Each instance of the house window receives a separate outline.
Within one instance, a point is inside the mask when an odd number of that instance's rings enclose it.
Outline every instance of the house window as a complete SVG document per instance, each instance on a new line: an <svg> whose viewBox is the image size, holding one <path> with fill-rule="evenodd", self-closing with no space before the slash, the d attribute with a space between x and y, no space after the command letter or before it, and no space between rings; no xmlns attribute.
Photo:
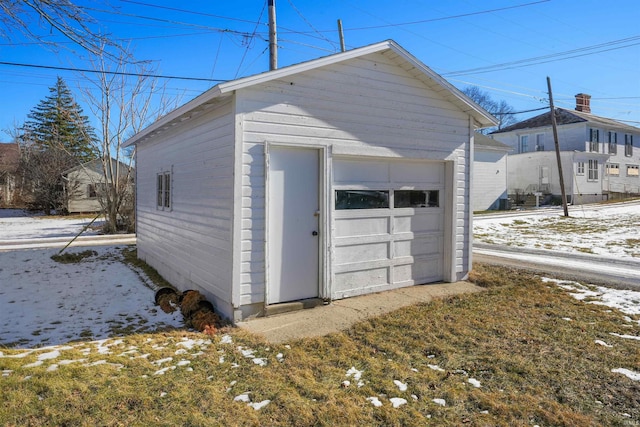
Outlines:
<svg viewBox="0 0 640 427"><path fill-rule="evenodd" d="M394 193L394 208L408 208L431 207L439 207L439 190L396 190Z"/></svg>
<svg viewBox="0 0 640 427"><path fill-rule="evenodd" d="M335 194L335 210L358 209L370 209L389 208L389 191L385 190L337 190Z"/></svg>
<svg viewBox="0 0 640 427"><path fill-rule="evenodd" d="M163 172L158 174L157 175L157 209L171 209L171 172Z"/></svg>
<svg viewBox="0 0 640 427"><path fill-rule="evenodd" d="M617 154L617 133L615 132L609 131L608 134L608 146L609 154L613 155Z"/></svg>
<svg viewBox="0 0 640 427"><path fill-rule="evenodd" d="M579 175L584 175L585 171L585 163L583 162L577 162L576 169L576 174Z"/></svg>
<svg viewBox="0 0 640 427"><path fill-rule="evenodd" d="M639 175L639 166L637 165L627 165L627 176L633 176L638 177Z"/></svg>
<svg viewBox="0 0 640 427"><path fill-rule="evenodd" d="M592 152L598 152L599 140L599 136L600 134L598 129L595 129L591 128L590 130L589 145L589 151Z"/></svg>
<svg viewBox="0 0 640 427"><path fill-rule="evenodd" d="M523 153L528 152L528 135L521 135L520 138L520 151L518 152Z"/></svg>
<svg viewBox="0 0 640 427"><path fill-rule="evenodd" d="M104 183L98 183L94 184L88 184L87 191L88 197L91 198L97 198L104 195L105 193L106 187Z"/></svg>
<svg viewBox="0 0 640 427"><path fill-rule="evenodd" d="M594 181L598 180L598 160L589 160L588 163L588 180L590 181Z"/></svg>
<svg viewBox="0 0 640 427"><path fill-rule="evenodd" d="M607 163L606 166L606 174L608 175L615 176L619 176L619 164L611 164Z"/></svg>
<svg viewBox="0 0 640 427"><path fill-rule="evenodd" d="M544 134L536 134L536 151L544 151Z"/></svg>
<svg viewBox="0 0 640 427"><path fill-rule="evenodd" d="M630 157L633 155L633 135L629 134L625 134L625 156Z"/></svg>

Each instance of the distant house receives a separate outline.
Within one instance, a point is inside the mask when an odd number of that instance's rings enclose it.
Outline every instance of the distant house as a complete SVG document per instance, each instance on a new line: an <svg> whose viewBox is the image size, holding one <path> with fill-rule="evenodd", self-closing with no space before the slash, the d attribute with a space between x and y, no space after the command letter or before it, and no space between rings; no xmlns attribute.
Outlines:
<svg viewBox="0 0 640 427"><path fill-rule="evenodd" d="M180 290L196 289L204 293L223 315L235 321L313 303L431 282L454 282L466 278L471 267L471 182L472 143L475 129L496 125L496 119L393 41L387 41L217 85L132 137L127 143L137 145L137 254Z"/></svg>
<svg viewBox="0 0 640 427"><path fill-rule="evenodd" d="M590 95L579 93L576 97L576 110L556 108L556 117L565 189L568 201L575 204L587 203L615 197L640 194L640 150L634 146L640 139L640 129L618 121L593 115L590 108ZM511 197L537 193L557 198L561 194L550 112L548 112L491 133L492 137L510 146L513 150L508 159L508 192Z"/></svg>
<svg viewBox="0 0 640 427"><path fill-rule="evenodd" d="M65 190L67 194L67 209L69 213L96 212L102 211L101 197L103 197L106 187L102 163L101 159L96 159L68 170L63 173L65 184ZM121 176L125 177L128 166L120 161L119 166L121 172ZM133 191L133 171L130 177L131 187L131 191ZM115 169L116 164L115 160L111 159L112 163Z"/></svg>
<svg viewBox="0 0 640 427"><path fill-rule="evenodd" d="M473 171L471 184L472 188L472 201L473 211L504 209L508 209L507 180L507 154L512 148L496 140L479 133L476 133L474 137L474 154Z"/></svg>
<svg viewBox="0 0 640 427"><path fill-rule="evenodd" d="M20 161L20 151L18 143L0 143L0 208L15 207L17 202L16 198L17 192L17 173Z"/></svg>

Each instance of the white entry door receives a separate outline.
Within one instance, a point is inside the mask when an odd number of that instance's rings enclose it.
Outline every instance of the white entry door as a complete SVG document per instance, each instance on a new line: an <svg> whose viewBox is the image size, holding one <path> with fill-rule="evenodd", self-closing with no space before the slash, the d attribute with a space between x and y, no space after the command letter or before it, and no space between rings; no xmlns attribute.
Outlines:
<svg viewBox="0 0 640 427"><path fill-rule="evenodd" d="M314 149L283 147L269 147L268 230L268 276L267 303L271 304L317 297L319 277L319 161L318 150Z"/></svg>

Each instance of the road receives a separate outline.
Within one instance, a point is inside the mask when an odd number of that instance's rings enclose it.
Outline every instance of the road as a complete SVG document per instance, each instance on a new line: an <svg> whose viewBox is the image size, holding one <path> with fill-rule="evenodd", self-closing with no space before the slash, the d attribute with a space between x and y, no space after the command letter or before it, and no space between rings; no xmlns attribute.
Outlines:
<svg viewBox="0 0 640 427"><path fill-rule="evenodd" d="M477 262L521 268L542 273L585 283L603 285L620 289L630 289L640 291L640 261L627 260L591 255L528 249L515 249L494 245L474 244L473 253L473 260Z"/></svg>

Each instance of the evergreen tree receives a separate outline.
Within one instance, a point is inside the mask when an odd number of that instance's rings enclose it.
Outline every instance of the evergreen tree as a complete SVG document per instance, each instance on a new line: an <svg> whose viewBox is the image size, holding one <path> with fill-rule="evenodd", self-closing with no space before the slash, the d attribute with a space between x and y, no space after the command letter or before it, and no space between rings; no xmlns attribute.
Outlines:
<svg viewBox="0 0 640 427"><path fill-rule="evenodd" d="M28 115L29 120L24 124L22 140L25 145L35 145L40 151L45 151L49 148L61 149L69 153L71 157L79 163L83 163L99 157L96 148L97 139L95 131L89 123L87 116L83 115L83 110L76 102L71 92L62 78L58 77L55 86L49 88L49 95L36 106Z"/></svg>

